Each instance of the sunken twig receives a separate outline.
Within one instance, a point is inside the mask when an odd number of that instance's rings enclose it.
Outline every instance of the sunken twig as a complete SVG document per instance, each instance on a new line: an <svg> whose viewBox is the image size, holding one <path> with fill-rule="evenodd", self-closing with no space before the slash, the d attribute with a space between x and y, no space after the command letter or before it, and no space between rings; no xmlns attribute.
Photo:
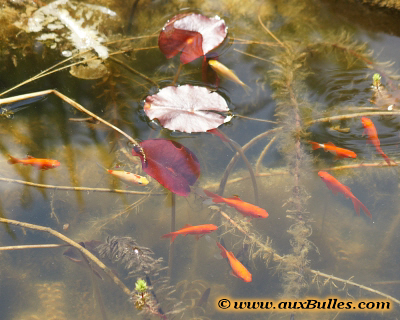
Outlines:
<svg viewBox="0 0 400 320"><path fill-rule="evenodd" d="M113 281L116 284L120 287L125 294L131 296L131 292L119 278L103 263L95 256L89 251L76 242L67 237L60 233L48 227L41 226L22 222L10 219L0 218L0 223L10 224L18 226L23 228L35 230L49 233L54 236L65 242L78 250L87 258L94 263L106 273Z"/></svg>
<svg viewBox="0 0 400 320"><path fill-rule="evenodd" d="M85 191L102 192L117 193L122 194L145 195L150 195L148 194L157 195L164 195L164 193L156 193L140 191L122 190L118 189L98 188L80 187L58 186L53 185L41 184L31 182L20 180L5 178L0 177L0 181L21 184L39 188L50 189L69 191Z"/></svg>

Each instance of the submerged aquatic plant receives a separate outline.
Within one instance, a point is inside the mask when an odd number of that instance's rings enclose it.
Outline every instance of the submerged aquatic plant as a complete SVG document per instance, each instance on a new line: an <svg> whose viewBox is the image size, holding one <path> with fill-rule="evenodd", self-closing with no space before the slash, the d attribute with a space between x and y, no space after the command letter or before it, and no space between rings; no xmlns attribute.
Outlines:
<svg viewBox="0 0 400 320"><path fill-rule="evenodd" d="M97 247L100 256L108 258L113 262L124 267L128 271L129 277L134 277L138 279L135 284L135 291L131 297L137 309L158 316L163 319L167 319L167 315L172 315L183 312L185 307L180 306L181 303L176 301L171 295L175 290L173 286L168 285L168 277L161 275L167 270L163 265L163 258L153 259L154 252L150 249L145 247L139 246L135 240L129 237L113 237L108 237L105 243Z"/></svg>

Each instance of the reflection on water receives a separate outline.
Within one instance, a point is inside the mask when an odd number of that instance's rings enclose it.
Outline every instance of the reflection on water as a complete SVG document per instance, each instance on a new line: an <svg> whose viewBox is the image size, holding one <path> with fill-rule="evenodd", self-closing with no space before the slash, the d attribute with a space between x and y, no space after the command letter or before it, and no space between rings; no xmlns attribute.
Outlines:
<svg viewBox="0 0 400 320"><path fill-rule="evenodd" d="M53 94L32 96L3 105L0 114L1 189L0 217L50 228L79 243L87 244L101 242L100 249L90 248L99 264L77 251L68 258L62 254L67 248L23 248L0 252L0 293L1 319L129 319L138 317L160 319L243 319L243 313L223 313L213 308L218 297L273 300L311 297L391 301L393 313L353 313L342 311L311 313L290 310L286 313L246 313L246 319L264 319L270 316L286 319L394 319L399 317L396 298L400 297L397 236L399 227L397 166L388 167L376 145L368 144L360 118L369 117L375 125L383 153L398 163L398 109L400 105L396 53L400 45L398 37L382 34L390 29L380 13L365 8L356 15L349 14L356 7L309 0L254 1L139 2L128 8L112 1L93 1L96 7L61 2L71 19L84 19L80 31L96 30L91 37L104 37L82 48L65 29L69 16L46 13L45 4L7 2L1 11L0 86L2 92L61 62L51 70L62 69L39 77L5 94L0 99L51 89L55 89L139 141L160 138L176 140L194 153L200 162L201 174L189 197L173 196L143 171L141 159L132 156L132 146L122 135L105 124L94 121L70 121L89 117ZM208 57L220 61L252 89L249 93L236 83L216 74L201 58L183 66L176 83L206 86L224 96L235 117L219 129L228 137L223 141L213 134L172 132L149 120L143 111L144 98L173 83L180 64L179 55L167 60L157 47L158 33L167 20L188 8L208 16L220 16L228 25L228 38ZM1 246L13 246L63 243L53 234L9 224L2 227ZM237 196L254 205L254 190L258 190L258 205L268 211L269 218L248 220L234 208L205 200L200 188L223 193L224 197ZM372 219L363 214L357 216L351 200L330 191L316 173L320 170L328 171L371 211ZM212 224L219 225L219 230L197 240L193 237L177 237L173 246L160 236L187 225ZM230 275L232 264L222 258L216 240L233 253L252 275L252 282L246 283ZM44 30L37 33L14 23L20 17L25 21L39 6L46 20L45 30L56 34L42 41ZM336 145L354 151L358 158L334 160L335 156L320 149L312 151L309 140ZM18 158L32 157L59 160L61 166L42 171L30 165L7 163L9 155ZM127 185L96 165L146 176L148 185ZM244 152L255 175L255 185L241 156L231 150ZM149 285L144 296L134 288L139 277ZM373 74L380 74L380 84L373 83ZM397 31L399 19L390 23ZM71 53L72 59L62 62Z"/></svg>

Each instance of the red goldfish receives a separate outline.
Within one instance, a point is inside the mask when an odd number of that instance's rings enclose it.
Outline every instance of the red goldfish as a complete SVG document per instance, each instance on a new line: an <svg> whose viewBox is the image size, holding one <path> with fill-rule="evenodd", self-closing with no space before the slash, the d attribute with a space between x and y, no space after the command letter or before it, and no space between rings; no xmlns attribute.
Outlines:
<svg viewBox="0 0 400 320"><path fill-rule="evenodd" d="M385 160L389 166L391 165L391 161L396 165L397 165L394 161L389 158L382 150L380 146L380 141L378 137L377 131L373 123L370 119L366 117L362 117L361 120L364 128L363 135L367 133L368 137L367 143L370 143L374 145L377 151Z"/></svg>
<svg viewBox="0 0 400 320"><path fill-rule="evenodd" d="M171 243L173 242L178 235L182 235L187 236L185 235L191 234L196 235L196 239L198 239L208 233L210 233L218 229L218 227L212 224L208 224L193 226L187 223L184 227L179 230L163 235L162 238L171 238Z"/></svg>
<svg viewBox="0 0 400 320"><path fill-rule="evenodd" d="M347 158L355 158L358 156L353 151L335 146L332 142L329 142L325 144L321 144L316 142L311 141L307 141L312 145L312 149L315 150L319 148L323 148L325 152L330 152L334 154L335 154L335 159L337 159L342 157Z"/></svg>
<svg viewBox="0 0 400 320"><path fill-rule="evenodd" d="M252 280L252 275L234 255L232 252L228 252L221 244L217 242L217 246L219 247L221 251L221 255L223 258L227 258L229 262L232 269L232 270L231 274L236 277L244 281L245 282L251 282Z"/></svg>
<svg viewBox="0 0 400 320"><path fill-rule="evenodd" d="M43 159L35 158L31 156L27 156L27 158L23 159L21 159L15 158L10 155L8 155L9 158L8 163L11 164L21 163L25 165L31 165L38 168L39 169L46 170L60 166L60 162L56 160L48 159Z"/></svg>
<svg viewBox="0 0 400 320"><path fill-rule="evenodd" d="M328 173L324 171L319 171L318 174L325 183L330 190L336 195L338 192L343 194L346 198L350 198L352 201L355 209L358 216L360 215L360 207L362 208L366 215L370 217L372 220L372 216L370 212L361 201L354 196L350 188L346 186L341 183L331 175Z"/></svg>
<svg viewBox="0 0 400 320"><path fill-rule="evenodd" d="M235 196L230 198L224 198L207 190L203 190L205 194L213 199L213 202L218 203L223 202L230 206L234 208L238 211L245 216L248 216L252 218L264 218L268 217L268 214L266 210L259 207L255 205L242 201L239 197Z"/></svg>

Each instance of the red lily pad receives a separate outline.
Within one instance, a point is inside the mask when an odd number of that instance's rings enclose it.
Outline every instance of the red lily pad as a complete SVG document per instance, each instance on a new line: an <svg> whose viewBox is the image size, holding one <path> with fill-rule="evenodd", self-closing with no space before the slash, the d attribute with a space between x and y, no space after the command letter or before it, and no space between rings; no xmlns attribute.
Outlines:
<svg viewBox="0 0 400 320"><path fill-rule="evenodd" d="M193 14L181 14L174 17L166 23L160 34L158 42L160 50L164 53L168 60L180 52L182 52L180 59L183 64L188 63L206 54L221 44L227 35L227 28L223 19L217 16L210 18L200 14L191 13Z"/></svg>
<svg viewBox="0 0 400 320"><path fill-rule="evenodd" d="M145 101L144 110L147 116L152 120L157 119L163 127L171 130L175 130L188 133L197 132L204 132L216 128L222 124L231 120L231 116L222 115L230 110L224 98L217 93L203 87L187 85L183 85L178 87L170 86L162 89L156 94L147 97Z"/></svg>
<svg viewBox="0 0 400 320"><path fill-rule="evenodd" d="M133 147L132 154L140 157L142 164L142 168L147 174L155 179L166 188L177 195L188 196L190 192L190 188L197 180L200 174L200 165L196 155L181 144L177 142L165 139L154 139L152 140L143 140L140 144L146 157L141 153L138 147Z"/></svg>

